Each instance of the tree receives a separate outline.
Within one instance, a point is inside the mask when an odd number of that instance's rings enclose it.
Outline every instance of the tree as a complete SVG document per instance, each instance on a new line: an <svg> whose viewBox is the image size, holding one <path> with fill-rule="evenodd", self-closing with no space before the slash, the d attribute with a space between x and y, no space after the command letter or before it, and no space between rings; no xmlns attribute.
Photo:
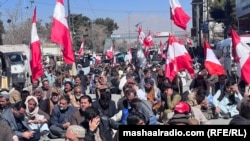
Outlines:
<svg viewBox="0 0 250 141"><path fill-rule="evenodd" d="M210 9L211 7L210 11L211 19L212 17L215 21L224 23L225 28L224 31L224 38L227 38L227 36L229 32L229 27L232 26L235 28L237 27L237 22L235 10L235 0L210 0L209 3Z"/></svg>
<svg viewBox="0 0 250 141"><path fill-rule="evenodd" d="M69 16L70 24L70 28L72 32L73 45L74 45L75 50L79 50L79 46L80 48L82 38L84 38L85 42L85 48L90 49L92 49L98 52L102 52L105 40L108 37L112 34L114 30L118 29L117 23L115 23L112 19L108 18L104 19L100 18L98 18L95 20L89 20L91 19L87 17L82 15L83 14L72 14Z"/></svg>
<svg viewBox="0 0 250 141"><path fill-rule="evenodd" d="M95 21L96 24L103 25L107 27L107 35L110 36L113 32L113 31L118 29L119 28L117 24L118 23L113 22L115 21L109 18L104 19L100 18L97 18Z"/></svg>

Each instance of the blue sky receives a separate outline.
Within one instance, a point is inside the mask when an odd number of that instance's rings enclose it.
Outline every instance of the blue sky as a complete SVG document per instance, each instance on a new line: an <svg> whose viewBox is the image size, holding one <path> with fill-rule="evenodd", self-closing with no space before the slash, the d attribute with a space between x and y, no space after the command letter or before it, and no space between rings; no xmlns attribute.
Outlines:
<svg viewBox="0 0 250 141"><path fill-rule="evenodd" d="M169 16L169 0L70 0L70 9L72 14L81 14L88 17L93 20L97 18L104 18L108 17L114 20L120 28L114 33L128 33L128 31L133 32L136 30L135 25L140 22L142 23L143 30L150 30L154 32L165 31L182 31L182 29L174 26L171 22ZM35 2L31 5L30 0L0 0L0 11L2 14L1 18L6 25L8 17L8 11L14 11L14 9L18 9L20 12L19 20L23 20L32 16L32 10L36 5L37 9L37 18L41 19L45 22L49 22L51 21L50 17L52 16L56 0L32 0ZM192 12L191 5L191 0L179 0L184 10L191 17ZM188 32L191 27L192 22L191 19L188 24ZM66 11L67 13L67 0L64 0Z"/></svg>

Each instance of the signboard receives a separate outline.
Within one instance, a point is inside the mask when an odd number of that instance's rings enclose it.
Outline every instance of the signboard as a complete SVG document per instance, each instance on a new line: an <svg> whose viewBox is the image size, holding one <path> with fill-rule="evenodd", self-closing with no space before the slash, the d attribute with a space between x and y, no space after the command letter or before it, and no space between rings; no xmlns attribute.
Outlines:
<svg viewBox="0 0 250 141"><path fill-rule="evenodd" d="M154 32L153 36L156 38L159 37L168 37L170 33L171 32Z"/></svg>
<svg viewBox="0 0 250 141"><path fill-rule="evenodd" d="M246 15L250 13L250 1L248 0L236 0L236 17L238 18Z"/></svg>

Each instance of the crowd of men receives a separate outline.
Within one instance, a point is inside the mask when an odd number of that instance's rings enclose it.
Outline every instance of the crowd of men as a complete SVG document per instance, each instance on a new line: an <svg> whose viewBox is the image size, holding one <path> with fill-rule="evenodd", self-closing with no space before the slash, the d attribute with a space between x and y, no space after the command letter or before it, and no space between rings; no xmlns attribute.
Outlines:
<svg viewBox="0 0 250 141"><path fill-rule="evenodd" d="M206 70L201 68L192 79L185 70L178 73L173 81L169 81L165 76L164 72L165 64L148 64L143 68L128 62L127 63L107 64L98 64L87 66L80 64L77 65L77 75L71 75L70 70L57 71L53 65L48 65L42 78L38 79L32 81L30 86L23 88L19 84L14 84L12 90L1 90L0 99L0 140L12 141L31 141L48 140L60 138L72 141L115 141L119 140L118 136L119 125L160 125L164 126L177 125L209 125L211 119L215 119L222 118L230 120L230 125L250 124L250 109L249 86L242 81L234 77L224 75L216 76L208 74ZM111 97L115 94L121 95L120 99L116 103ZM189 85L185 82L192 80L188 90L184 90L183 87Z"/></svg>

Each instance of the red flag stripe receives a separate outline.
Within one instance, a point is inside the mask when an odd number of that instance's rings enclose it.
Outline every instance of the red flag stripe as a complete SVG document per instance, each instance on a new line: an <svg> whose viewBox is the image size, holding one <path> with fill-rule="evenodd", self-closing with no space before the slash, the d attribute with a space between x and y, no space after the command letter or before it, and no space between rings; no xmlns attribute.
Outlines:
<svg viewBox="0 0 250 141"><path fill-rule="evenodd" d="M54 42L58 44L62 47L62 52L64 60L66 63L67 64L73 64L74 62L74 55L71 38L70 36L70 32L68 28L67 21L65 18L65 11L63 3L63 0L57 0L57 2L54 11L52 26L51 37L52 42Z"/></svg>
<svg viewBox="0 0 250 141"><path fill-rule="evenodd" d="M34 11L32 23L31 36L31 42L30 46L31 54L30 64L32 76L32 80L39 79L44 73L42 62L42 58L41 47L40 41L37 33L36 22L36 8L35 6Z"/></svg>
<svg viewBox="0 0 250 141"><path fill-rule="evenodd" d="M170 13L172 13L172 16L171 17L174 22L175 25L185 30L186 30L187 26L187 24L189 21L190 20L190 16L187 15L182 8L179 2L179 0L170 0L170 8L172 9Z"/></svg>

